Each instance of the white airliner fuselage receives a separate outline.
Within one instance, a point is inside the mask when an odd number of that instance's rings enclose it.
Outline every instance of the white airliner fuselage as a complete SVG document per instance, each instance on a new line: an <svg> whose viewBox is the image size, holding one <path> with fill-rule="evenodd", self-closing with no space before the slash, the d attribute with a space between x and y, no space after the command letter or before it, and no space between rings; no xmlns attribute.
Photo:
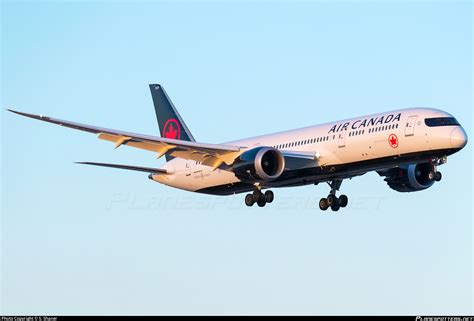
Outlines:
<svg viewBox="0 0 474 321"><path fill-rule="evenodd" d="M455 118L447 112L429 108L410 108L366 116L219 144L200 143L196 141L161 85L151 83L150 88L154 104L161 137L133 133L99 127L10 110L16 114L95 134L101 139L115 143L116 148L123 145L154 152L158 158L164 156L168 162L161 168L151 168L128 165L86 162L84 164L147 172L152 180L183 190L218 195L228 195L253 191L245 196L245 205L252 206L255 202L261 207L273 201L274 195L268 188L297 186L327 182L331 188L328 197L320 199L319 206L323 211L331 208L334 212L348 205L347 195L335 196L343 180L374 171L384 177L390 188L400 192L412 192L426 189L441 179L441 173L437 170L438 166L445 163L448 156L462 149L467 143L467 135Z"/></svg>
<svg viewBox="0 0 474 321"><path fill-rule="evenodd" d="M310 184L328 180L328 173L330 178L337 177L345 178L360 175L366 172L387 168L387 164L396 165L408 164L422 159L429 160L446 156L464 147L467 141L467 135L461 126L427 126L424 119L437 118L453 118L450 114L440 110L428 108L410 108L334 122L224 143L228 145L242 146L249 148L260 146L270 146L283 151L302 151L314 154L314 161L305 166L306 171L310 175L293 177L283 181L277 180L265 183L262 187L290 186ZM203 165L196 161L176 158L163 165L170 175L152 175L153 180L174 187L190 191L200 191L224 195L252 190L252 186L239 186L241 180L232 172ZM337 167L347 167L343 173L338 173ZM308 170L314 167L314 171ZM325 176L320 174L326 172Z"/></svg>

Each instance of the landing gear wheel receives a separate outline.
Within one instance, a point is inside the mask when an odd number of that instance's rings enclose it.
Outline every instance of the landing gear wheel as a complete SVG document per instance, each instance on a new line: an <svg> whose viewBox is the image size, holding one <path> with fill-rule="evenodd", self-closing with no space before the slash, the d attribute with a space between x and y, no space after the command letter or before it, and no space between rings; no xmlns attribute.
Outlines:
<svg viewBox="0 0 474 321"><path fill-rule="evenodd" d="M441 172L437 172L439 171L435 172L435 178L434 176L435 181L439 182L442 178L442 176Z"/></svg>
<svg viewBox="0 0 474 321"><path fill-rule="evenodd" d="M348 197L345 195L341 195L339 198L339 203L340 207L344 207L343 208L347 206L348 202Z"/></svg>
<svg viewBox="0 0 474 321"><path fill-rule="evenodd" d="M266 202L264 201L258 201L257 204L259 207L264 207L266 204Z"/></svg>
<svg viewBox="0 0 474 321"><path fill-rule="evenodd" d="M431 170L430 170L428 174L428 179L431 181L435 179L435 172Z"/></svg>
<svg viewBox="0 0 474 321"><path fill-rule="evenodd" d="M319 207L321 210L326 211L329 207L329 206L328 202L326 198L321 198L319 202Z"/></svg>
<svg viewBox="0 0 474 321"><path fill-rule="evenodd" d="M268 203L272 203L274 199L274 195L272 191L270 190L269 190L265 192L264 197L265 201Z"/></svg>
<svg viewBox="0 0 474 321"><path fill-rule="evenodd" d="M330 207L333 211L337 211L341 208L346 207L348 203L348 197L345 195L341 195L339 198L336 196L337 190L338 192L343 181L343 179L337 178L327 182L331 189L329 194L326 198L322 198L319 202L319 206L321 210L326 210ZM434 171L433 174L434 176Z"/></svg>
<svg viewBox="0 0 474 321"><path fill-rule="evenodd" d="M328 194L327 201L329 206L333 206L332 205L337 203L337 197L335 195L331 194L329 196Z"/></svg>
<svg viewBox="0 0 474 321"><path fill-rule="evenodd" d="M247 194L245 197L245 204L250 207L254 205L255 201L254 202L254 198L252 194Z"/></svg>
<svg viewBox="0 0 474 321"><path fill-rule="evenodd" d="M252 194L253 196L254 201L257 202L260 200L261 200L262 196L263 196L260 190L256 189L257 190L254 190Z"/></svg>

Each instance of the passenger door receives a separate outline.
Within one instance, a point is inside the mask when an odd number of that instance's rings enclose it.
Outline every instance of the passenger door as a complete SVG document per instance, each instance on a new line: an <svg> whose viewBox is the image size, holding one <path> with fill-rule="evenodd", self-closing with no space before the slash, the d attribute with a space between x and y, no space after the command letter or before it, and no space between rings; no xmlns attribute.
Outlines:
<svg viewBox="0 0 474 321"><path fill-rule="evenodd" d="M416 121L418 116L410 116L407 121L406 123L405 132L405 136L413 136L414 134L415 127Z"/></svg>
<svg viewBox="0 0 474 321"><path fill-rule="evenodd" d="M191 174L191 162L194 162L190 160L186 160L185 165L185 176L189 178L190 178Z"/></svg>
<svg viewBox="0 0 474 321"><path fill-rule="evenodd" d="M339 135L338 138L338 147L340 148L345 147L345 132L343 131L338 134Z"/></svg>

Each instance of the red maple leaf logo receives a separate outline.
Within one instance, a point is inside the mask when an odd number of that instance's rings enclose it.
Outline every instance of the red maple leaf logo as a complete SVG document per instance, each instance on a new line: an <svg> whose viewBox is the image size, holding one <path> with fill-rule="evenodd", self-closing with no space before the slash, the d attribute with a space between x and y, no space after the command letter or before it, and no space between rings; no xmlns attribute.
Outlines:
<svg viewBox="0 0 474 321"><path fill-rule="evenodd" d="M180 128L179 124L176 119L169 119L165 124L164 126L163 135L165 138L174 139L180 139Z"/></svg>
<svg viewBox="0 0 474 321"><path fill-rule="evenodd" d="M389 143L391 147L396 148L398 147L398 139L396 135L395 134L391 134L389 137Z"/></svg>
<svg viewBox="0 0 474 321"><path fill-rule="evenodd" d="M178 131L174 128L173 124L170 124L168 127L167 131L165 132L165 136L166 138L175 139L177 137Z"/></svg>

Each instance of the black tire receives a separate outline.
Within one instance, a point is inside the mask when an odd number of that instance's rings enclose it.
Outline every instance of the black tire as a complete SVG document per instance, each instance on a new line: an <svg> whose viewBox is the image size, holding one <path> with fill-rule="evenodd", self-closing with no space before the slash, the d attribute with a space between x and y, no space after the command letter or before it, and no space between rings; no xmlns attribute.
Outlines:
<svg viewBox="0 0 474 321"><path fill-rule="evenodd" d="M437 172L439 171L435 172L435 181L439 182L442 178L442 176L441 172Z"/></svg>
<svg viewBox="0 0 474 321"><path fill-rule="evenodd" d="M346 207L348 203L348 197L345 195L341 195L339 198L339 203L340 207Z"/></svg>
<svg viewBox="0 0 474 321"><path fill-rule="evenodd" d="M274 199L274 194L271 190L267 190L264 195L265 201L268 203L272 203Z"/></svg>
<svg viewBox="0 0 474 321"><path fill-rule="evenodd" d="M254 201L257 202L260 200L261 200L261 199L263 195L260 191L261 190L255 189L257 190L254 190L252 194L253 196Z"/></svg>
<svg viewBox="0 0 474 321"><path fill-rule="evenodd" d="M264 201L258 201L257 204L259 207L264 207L266 204L266 202Z"/></svg>
<svg viewBox="0 0 474 321"><path fill-rule="evenodd" d="M329 194L327 198L328 205L331 206L334 204L337 204L338 199L337 198L335 195L331 194Z"/></svg>
<svg viewBox="0 0 474 321"><path fill-rule="evenodd" d="M245 204L250 207L254 205L255 201L254 202L254 198L252 194L247 194L245 197Z"/></svg>
<svg viewBox="0 0 474 321"><path fill-rule="evenodd" d="M329 205L326 198L321 198L319 202L319 208L324 211L326 211L329 207Z"/></svg>
<svg viewBox="0 0 474 321"><path fill-rule="evenodd" d="M340 207L340 205L338 204L333 204L332 206L331 204L331 209L336 212L337 211L339 211Z"/></svg>

